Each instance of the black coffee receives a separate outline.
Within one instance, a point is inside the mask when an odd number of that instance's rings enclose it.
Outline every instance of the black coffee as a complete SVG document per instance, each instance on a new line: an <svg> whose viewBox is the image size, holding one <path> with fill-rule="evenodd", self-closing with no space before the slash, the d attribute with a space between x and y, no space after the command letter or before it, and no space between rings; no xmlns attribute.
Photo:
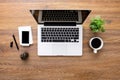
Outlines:
<svg viewBox="0 0 120 80"><path fill-rule="evenodd" d="M98 38L94 38L91 43L92 47L95 48L99 48L101 46L101 42Z"/></svg>

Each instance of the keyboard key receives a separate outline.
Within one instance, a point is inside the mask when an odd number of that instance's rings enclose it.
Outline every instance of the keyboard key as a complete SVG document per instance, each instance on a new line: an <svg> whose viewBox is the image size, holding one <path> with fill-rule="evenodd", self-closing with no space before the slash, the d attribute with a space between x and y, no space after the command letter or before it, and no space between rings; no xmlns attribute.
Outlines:
<svg viewBox="0 0 120 80"><path fill-rule="evenodd" d="M64 40L53 40L53 42L64 42Z"/></svg>

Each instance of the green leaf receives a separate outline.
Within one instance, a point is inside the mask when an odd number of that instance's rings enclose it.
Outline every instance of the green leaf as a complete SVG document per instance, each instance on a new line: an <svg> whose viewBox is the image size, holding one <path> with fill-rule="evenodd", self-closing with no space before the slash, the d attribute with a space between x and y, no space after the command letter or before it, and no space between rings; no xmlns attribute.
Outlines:
<svg viewBox="0 0 120 80"><path fill-rule="evenodd" d="M91 29L96 29L96 26L94 25L90 25Z"/></svg>
<svg viewBox="0 0 120 80"><path fill-rule="evenodd" d="M105 31L104 26L103 26L105 22L100 16L95 16L97 17L92 18L91 21L90 25L89 25L93 33L94 32L101 32L99 31L104 32Z"/></svg>
<svg viewBox="0 0 120 80"><path fill-rule="evenodd" d="M101 31L104 32L105 32L105 30L102 26Z"/></svg>

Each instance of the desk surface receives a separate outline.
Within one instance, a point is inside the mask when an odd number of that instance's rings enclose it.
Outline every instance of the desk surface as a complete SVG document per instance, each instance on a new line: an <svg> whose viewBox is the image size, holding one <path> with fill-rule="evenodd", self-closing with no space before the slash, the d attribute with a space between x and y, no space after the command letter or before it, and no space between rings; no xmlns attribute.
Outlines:
<svg viewBox="0 0 120 80"><path fill-rule="evenodd" d="M52 1L46 0L28 0L30 1L24 0L3 0L1 1L0 2L0 80L119 80L120 78L120 0L68 0L50 0ZM89 16L83 25L84 25L83 52L84 52L82 57L38 57L37 54L37 24L33 18L29 11L29 10L33 9L88 9L92 10L91 14ZM18 26L22 26L20 25L31 25L32 27L34 44L28 48L29 47L20 47L20 51L17 51L17 50L14 43L13 49L8 46L10 42L13 41L12 34L16 34L15 35L18 42ZM104 33L100 33L96 35L93 35L89 28L90 18L91 18L97 15L101 15L101 17L105 19L106 23L106 32ZM99 36L103 38L105 44L102 50L100 50L98 54L93 54L91 49L89 47L88 43L89 39L94 36ZM23 61L19 58L20 54L25 51L28 51L30 55L27 61Z"/></svg>

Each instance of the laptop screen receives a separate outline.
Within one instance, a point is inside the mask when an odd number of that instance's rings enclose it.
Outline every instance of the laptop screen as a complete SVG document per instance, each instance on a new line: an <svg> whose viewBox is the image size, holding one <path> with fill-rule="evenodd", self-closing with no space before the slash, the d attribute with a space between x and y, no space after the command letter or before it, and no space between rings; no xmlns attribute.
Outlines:
<svg viewBox="0 0 120 80"><path fill-rule="evenodd" d="M83 24L83 22L84 22L91 11L92 10L32 10L29 12L31 12L34 18L37 22L38 24L47 23L60 23L58 22L65 23L63 22L68 23L76 23Z"/></svg>

